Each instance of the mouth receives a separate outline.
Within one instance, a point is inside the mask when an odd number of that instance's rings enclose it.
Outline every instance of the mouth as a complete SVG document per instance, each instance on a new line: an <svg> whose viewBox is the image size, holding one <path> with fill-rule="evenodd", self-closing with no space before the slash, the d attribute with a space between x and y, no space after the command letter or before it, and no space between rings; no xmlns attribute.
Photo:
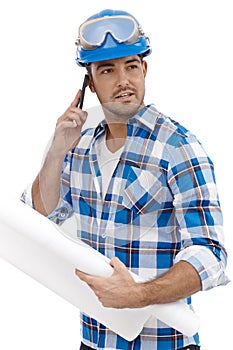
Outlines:
<svg viewBox="0 0 233 350"><path fill-rule="evenodd" d="M134 95L134 93L132 92L123 92L115 96L115 99L119 101L120 100L124 101L129 99L130 97Z"/></svg>

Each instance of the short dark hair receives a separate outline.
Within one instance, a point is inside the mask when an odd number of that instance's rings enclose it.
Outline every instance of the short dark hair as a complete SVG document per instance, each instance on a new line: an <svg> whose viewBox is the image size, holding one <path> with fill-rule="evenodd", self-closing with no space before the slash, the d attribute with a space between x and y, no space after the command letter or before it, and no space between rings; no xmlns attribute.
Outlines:
<svg viewBox="0 0 233 350"><path fill-rule="evenodd" d="M91 63L92 62L85 64L85 67L89 75L91 73L90 69ZM138 54L137 56L139 57L141 62L143 62L144 56L143 54Z"/></svg>

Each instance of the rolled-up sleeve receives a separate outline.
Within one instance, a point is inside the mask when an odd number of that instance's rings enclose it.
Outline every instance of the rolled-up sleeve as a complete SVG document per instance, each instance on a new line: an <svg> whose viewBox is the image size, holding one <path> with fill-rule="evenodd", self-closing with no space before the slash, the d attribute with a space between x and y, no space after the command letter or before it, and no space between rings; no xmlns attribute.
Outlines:
<svg viewBox="0 0 233 350"><path fill-rule="evenodd" d="M32 190L32 184L29 184L22 194L21 197L21 201L33 208L34 206L33 207L32 196L31 192Z"/></svg>
<svg viewBox="0 0 233 350"><path fill-rule="evenodd" d="M199 274L202 285L202 290L207 290L218 286L228 284L229 280L225 273L226 263L226 255L222 253L221 260L217 259L211 251L207 248L203 246L194 245L188 247L184 249L178 253L175 259L175 263L176 263L182 260L186 261L192 265L196 270Z"/></svg>
<svg viewBox="0 0 233 350"><path fill-rule="evenodd" d="M70 174L71 160L70 153L66 155L64 162L61 176L60 193L60 198L56 208L55 208L53 212L48 215L48 218L55 223L59 225L63 224L63 223L73 215L74 211L72 205L71 193L70 182Z"/></svg>
<svg viewBox="0 0 233 350"><path fill-rule="evenodd" d="M72 216L74 212L73 210L71 197L70 186L70 157L68 154L65 158L61 175L60 196L59 201L55 209L47 216L50 220L59 225L63 224L66 220ZM30 206L34 208L32 197L32 184L30 184L24 191L21 197L21 201Z"/></svg>
<svg viewBox="0 0 233 350"><path fill-rule="evenodd" d="M209 158L201 145L193 135L179 142L173 151L170 160L169 178L168 182L173 194L176 220L178 227L178 233L181 244L181 249L175 258L175 263L184 260L191 264L199 274L202 284L202 289L207 290L217 286L227 284L229 280L225 273L227 261L227 254L224 246L223 225L223 219L215 179L213 163Z"/></svg>

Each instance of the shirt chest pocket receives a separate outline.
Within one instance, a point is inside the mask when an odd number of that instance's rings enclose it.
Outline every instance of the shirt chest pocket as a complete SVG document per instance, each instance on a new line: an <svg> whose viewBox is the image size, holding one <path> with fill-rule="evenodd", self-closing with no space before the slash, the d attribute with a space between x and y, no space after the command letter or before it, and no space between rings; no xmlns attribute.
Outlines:
<svg viewBox="0 0 233 350"><path fill-rule="evenodd" d="M129 171L123 195L123 206L139 214L151 213L160 209L162 203L164 199L164 175L160 170L152 172L135 167L131 167Z"/></svg>

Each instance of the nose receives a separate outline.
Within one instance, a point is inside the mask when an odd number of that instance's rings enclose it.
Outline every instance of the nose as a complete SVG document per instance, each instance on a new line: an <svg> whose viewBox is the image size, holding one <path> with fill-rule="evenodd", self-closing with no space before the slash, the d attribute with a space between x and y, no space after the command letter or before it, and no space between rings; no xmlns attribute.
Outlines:
<svg viewBox="0 0 233 350"><path fill-rule="evenodd" d="M118 71L117 78L117 87L123 88L128 86L129 84L129 80L127 72L125 69L121 69Z"/></svg>

